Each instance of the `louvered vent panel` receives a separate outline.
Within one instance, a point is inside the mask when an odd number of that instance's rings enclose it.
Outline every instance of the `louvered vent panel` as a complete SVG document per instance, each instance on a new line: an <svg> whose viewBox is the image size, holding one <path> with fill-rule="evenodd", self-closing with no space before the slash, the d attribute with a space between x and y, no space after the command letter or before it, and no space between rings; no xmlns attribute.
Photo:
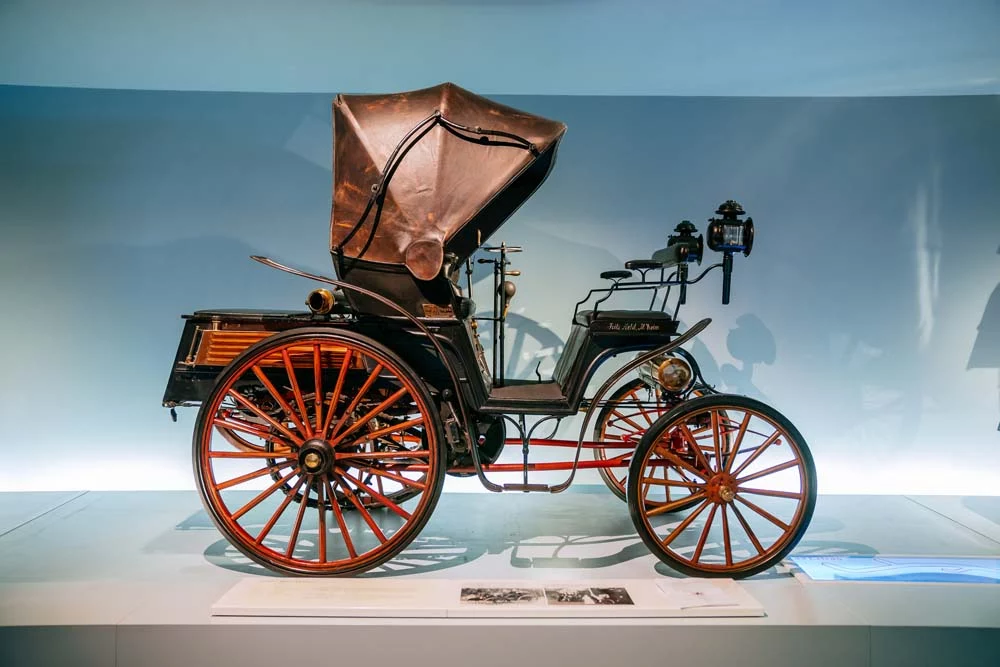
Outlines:
<svg viewBox="0 0 1000 667"><path fill-rule="evenodd" d="M195 365L225 366L250 346L278 332L259 330L203 330L195 357ZM314 350L311 345L289 347L289 356L294 367L312 367ZM346 349L338 346L322 345L321 350L322 366L326 368L337 367L342 364ZM261 366L277 366L284 364L279 352L264 358L261 362Z"/></svg>

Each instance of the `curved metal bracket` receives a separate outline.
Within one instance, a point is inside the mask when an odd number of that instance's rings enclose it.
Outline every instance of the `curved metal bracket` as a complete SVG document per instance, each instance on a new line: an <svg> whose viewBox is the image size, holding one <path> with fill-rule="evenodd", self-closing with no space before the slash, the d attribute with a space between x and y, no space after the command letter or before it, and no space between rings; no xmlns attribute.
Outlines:
<svg viewBox="0 0 1000 667"><path fill-rule="evenodd" d="M711 322L711 318L704 318L691 327L681 336L665 345L638 356L613 374L600 388L591 401L582 423L572 470L568 478L565 482L550 487L549 492L554 493L562 492L570 486L576 474L583 443L590 419L604 397L621 378L644 363L658 356L669 352L690 341L704 330Z"/></svg>

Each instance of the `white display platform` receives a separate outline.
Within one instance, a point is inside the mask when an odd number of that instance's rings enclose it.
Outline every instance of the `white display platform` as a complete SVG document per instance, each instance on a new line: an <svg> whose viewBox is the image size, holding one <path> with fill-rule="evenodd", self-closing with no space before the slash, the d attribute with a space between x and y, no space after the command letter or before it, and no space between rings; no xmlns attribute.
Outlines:
<svg viewBox="0 0 1000 667"><path fill-rule="evenodd" d="M531 580L467 581L444 579L383 580L363 579L260 579L241 580L212 606L213 616L344 617L456 618L700 618L765 616L764 608L743 587L730 579L588 580L545 581ZM614 603L612 596L617 594L621 601ZM595 602L600 599L608 600L604 605Z"/></svg>
<svg viewBox="0 0 1000 667"><path fill-rule="evenodd" d="M213 667L272 667L315 658L318 662L447 667L509 667L511 663L603 667L609 664L680 664L691 667L737 664L743 667L937 667L997 667L1000 663L1000 596L995 585L880 583L802 583L783 567L737 583L766 610L766 616L705 618L635 617L463 618L386 616L382 617L216 616L211 608L240 582L286 582L247 560L224 540L205 514L195 492L88 492L21 495L0 493L0 517L6 517L5 533L0 536L0 666L147 667L206 665ZM688 581L651 556L632 528L626 507L603 488L582 486L561 494L444 494L427 526L402 556L360 580L390 587L425 582L474 582L491 585L513 580L544 586L565 582L578 585L601 580ZM898 496L820 496L810 528L794 552L798 554L896 554L997 557L1000 553L1000 497L912 499Z"/></svg>

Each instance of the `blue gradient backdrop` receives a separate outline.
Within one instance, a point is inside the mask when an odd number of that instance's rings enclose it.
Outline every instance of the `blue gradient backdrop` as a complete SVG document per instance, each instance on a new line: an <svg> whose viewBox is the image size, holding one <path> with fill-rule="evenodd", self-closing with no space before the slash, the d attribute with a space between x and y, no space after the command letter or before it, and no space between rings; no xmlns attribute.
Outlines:
<svg viewBox="0 0 1000 667"><path fill-rule="evenodd" d="M570 126L552 177L495 238L527 246L516 265L524 272L513 309L510 371L528 377L538 359L549 372L569 327L572 304L599 281L597 274L662 247L676 222L689 218L701 228L720 200L738 198L758 224L757 244L750 259L737 258L732 304L720 306L720 278L716 274L694 289L682 319L715 318L694 349L718 388L758 396L793 419L814 449L822 492L997 493L1000 488L1000 227L995 195L1000 179L1000 101L997 97L747 98L504 96L500 101L566 122ZM191 410L173 425L159 402L181 328L180 313L210 307L300 307L311 283L255 265L246 256L256 252L329 273L326 242L330 200L330 94L205 93L56 89L0 86L0 309L4 324L0 339L0 490L83 488L190 488Z"/></svg>

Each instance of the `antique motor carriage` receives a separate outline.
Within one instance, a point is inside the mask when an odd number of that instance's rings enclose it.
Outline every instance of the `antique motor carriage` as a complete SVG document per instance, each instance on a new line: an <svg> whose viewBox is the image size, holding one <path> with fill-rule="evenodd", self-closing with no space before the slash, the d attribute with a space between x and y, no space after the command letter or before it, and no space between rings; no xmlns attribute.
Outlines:
<svg viewBox="0 0 1000 667"><path fill-rule="evenodd" d="M800 433L781 413L755 399L718 393L706 383L693 356L683 347L709 324L707 318L680 332L677 316L691 286L717 267L723 270L723 303L728 303L734 255L751 253L754 226L734 200L720 205L703 238L689 221L679 224L664 249L601 274L602 286L590 291L571 314L571 331L550 378L506 378L504 372L504 329L517 271L508 268L516 247L486 244L502 224L546 180L565 125L500 105L448 83L433 88L392 95L340 95L334 103L334 189L330 241L336 279L282 265L261 256L252 259L326 285L307 294L307 311L212 310L188 314L163 401L168 408L200 405L193 438L193 463L200 495L217 528L247 558L279 572L303 575L353 575L375 568L400 554L421 531L435 507L447 475L476 476L489 491L558 493L568 488L579 470L596 469L613 494L626 502L637 533L656 556L680 572L698 576L746 577L772 567L793 548L807 527L815 504L816 482L812 458ZM478 317L471 295L475 267L493 270L493 315ZM626 362L591 393L591 381L600 363L622 354ZM580 422L577 438L556 440L560 420L575 416ZM695 275L705 243L723 259ZM565 453L561 460L530 461L536 447ZM613 309L614 300L642 297L643 309ZM480 323L492 330L491 360L480 343ZM516 462L497 462L506 444L521 448ZM555 484L539 481L540 471L566 471Z"/></svg>

